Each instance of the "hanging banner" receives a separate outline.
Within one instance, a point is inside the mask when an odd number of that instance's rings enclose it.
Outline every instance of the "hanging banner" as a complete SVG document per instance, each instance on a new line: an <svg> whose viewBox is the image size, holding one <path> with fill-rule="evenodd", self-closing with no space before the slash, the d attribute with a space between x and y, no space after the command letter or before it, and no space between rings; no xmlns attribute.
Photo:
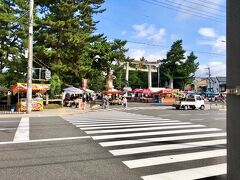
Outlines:
<svg viewBox="0 0 240 180"><path fill-rule="evenodd" d="M88 79L82 79L82 88L85 92L87 88L87 85Z"/></svg>

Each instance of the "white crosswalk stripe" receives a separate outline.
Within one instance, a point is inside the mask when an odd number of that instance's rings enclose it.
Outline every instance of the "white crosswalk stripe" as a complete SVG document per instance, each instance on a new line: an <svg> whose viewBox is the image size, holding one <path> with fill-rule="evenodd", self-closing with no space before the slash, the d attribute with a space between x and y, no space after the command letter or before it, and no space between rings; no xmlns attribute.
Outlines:
<svg viewBox="0 0 240 180"><path fill-rule="evenodd" d="M133 154L145 153L150 152L171 150L182 149L193 148L202 146L208 146L217 145L226 144L226 140L224 139L220 139L222 140L203 141L198 142L184 143L167 145L149 146L143 147L131 148L112 150L110 150L110 154L111 153L116 156L126 155Z"/></svg>
<svg viewBox="0 0 240 180"><path fill-rule="evenodd" d="M120 111L102 110L104 111L92 112L80 115L66 116L66 120L82 130L87 134L91 135L92 139L97 141L101 146L105 148L114 156L118 156L123 158L122 162L131 169L141 172L142 168L160 167L158 168L152 168L151 171L145 171L141 178L145 180L190 180L222 175L226 174L226 163L221 162L226 158L226 151L225 147L226 143L226 133L217 128L209 128L194 122L183 122L179 120L169 118L170 114L167 118L135 114ZM214 161L214 163L200 165L198 167L191 162L197 162L202 160L206 163L212 159L220 159L220 161ZM164 165L175 167L177 168L168 172L157 171ZM184 166L175 165L179 163L185 163L187 164ZM142 109L137 107L131 109ZM147 172L153 172L150 174Z"/></svg>
<svg viewBox="0 0 240 180"><path fill-rule="evenodd" d="M156 142L172 141L177 140L197 139L202 138L218 137L222 137L226 136L226 133L212 133L208 134L200 134L194 135L176 136L169 137L151 138L146 138L134 140L125 140L119 141L103 142L99 143L100 145L104 147L117 146L123 145L136 144L142 144Z"/></svg>
<svg viewBox="0 0 240 180"><path fill-rule="evenodd" d="M197 160L205 158L210 158L215 157L226 156L226 149L222 149L220 150L216 150L199 152L189 153L177 155L164 156L151 158L138 159L134 160L124 161L122 162L130 168L135 168L151 166L156 165L173 163L180 162L188 161L193 160Z"/></svg>
<svg viewBox="0 0 240 180"><path fill-rule="evenodd" d="M177 171L166 173L152 175L144 176L140 177L145 180L190 180L204 178L215 176L223 175L226 174L226 165L225 163L223 164L214 165L210 166L207 166L199 168L194 168L186 170Z"/></svg>
<svg viewBox="0 0 240 180"><path fill-rule="evenodd" d="M107 133L124 132L128 132L143 131L156 130L173 129L191 128L198 127L206 127L203 125L184 125L187 124L191 124L189 123L178 123L178 125L172 126L156 127L139 128L131 128L125 129L109 130L104 130L88 131L84 131L88 134L94 134Z"/></svg>

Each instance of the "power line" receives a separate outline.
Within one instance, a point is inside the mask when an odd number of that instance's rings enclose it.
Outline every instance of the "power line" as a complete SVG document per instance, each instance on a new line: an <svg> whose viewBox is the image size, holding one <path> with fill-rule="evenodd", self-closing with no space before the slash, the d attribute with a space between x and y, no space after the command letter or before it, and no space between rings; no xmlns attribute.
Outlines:
<svg viewBox="0 0 240 180"><path fill-rule="evenodd" d="M209 9L214 10L220 13L221 13L221 14L204 11L207 13L210 13L218 16L220 15L222 17L226 17L223 15L223 11L220 11L218 7L216 5L215 7L209 6L204 3L199 3L195 1L188 0L184 0L184 2L189 2L191 4L203 7ZM182 4L181 5L185 7L194 8L191 6L189 6ZM174 3L176 2L173 2L175 1L170 0L166 0L166 1ZM176 5L177 4L178 4L180 3L176 3Z"/></svg>
<svg viewBox="0 0 240 180"><path fill-rule="evenodd" d="M16 19L14 19L14 20L9 22L9 24L13 24L18 21L26 15L28 15L29 11L28 9L26 12L25 12L20 16Z"/></svg>
<svg viewBox="0 0 240 180"><path fill-rule="evenodd" d="M198 1L209 4L210 6L210 4L216 6L218 6L222 8L226 9L226 6L224 6L220 4L215 3L210 1L202 0L196 0Z"/></svg>
<svg viewBox="0 0 240 180"><path fill-rule="evenodd" d="M170 10L179 11L183 13L196 16L206 19L220 23L224 23L223 19L215 18L217 17L212 17L206 14L196 12L188 10L180 9L178 8L180 7L175 7L168 4L169 5L166 5L162 3L152 2L154 1L140 0L146 3L151 4L157 6L166 8Z"/></svg>
<svg viewBox="0 0 240 180"><path fill-rule="evenodd" d="M225 56L227 55L217 53L202 51L187 49L184 50L188 52L193 52L202 54L206 54L220 56ZM168 48L170 47L158 44L154 44L142 42L133 41L129 40L126 41L134 44L137 44L150 46L154 46Z"/></svg>
<svg viewBox="0 0 240 180"><path fill-rule="evenodd" d="M196 8L192 6L187 6L183 4L177 3L173 2L175 1L168 0L164 0L169 2L170 3L163 2L156 0L149 0L146 2L157 4L168 6L168 8L177 10L178 11L183 11L189 13L194 13L196 15L207 16L205 17L212 18L218 20L224 20L215 16L217 15L214 13L204 11L208 14L203 13L203 11L196 10ZM147 1L145 0L144 0L145 2ZM219 16L218 14L217 16Z"/></svg>

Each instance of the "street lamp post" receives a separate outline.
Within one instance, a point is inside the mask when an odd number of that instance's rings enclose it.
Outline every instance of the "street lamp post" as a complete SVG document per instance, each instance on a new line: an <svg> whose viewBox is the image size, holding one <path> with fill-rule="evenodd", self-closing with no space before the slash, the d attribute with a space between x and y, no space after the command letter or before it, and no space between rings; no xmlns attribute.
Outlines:
<svg viewBox="0 0 240 180"><path fill-rule="evenodd" d="M27 107L26 109L28 114L31 113L32 107L32 75L33 57L33 14L34 0L30 0L29 9L29 35L28 48L29 54L28 59L28 63L27 80Z"/></svg>

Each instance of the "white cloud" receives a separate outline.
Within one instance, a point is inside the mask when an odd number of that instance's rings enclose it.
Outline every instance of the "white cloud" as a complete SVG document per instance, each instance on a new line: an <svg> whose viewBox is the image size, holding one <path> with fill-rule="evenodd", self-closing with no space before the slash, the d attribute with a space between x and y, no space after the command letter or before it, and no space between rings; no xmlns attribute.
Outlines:
<svg viewBox="0 0 240 180"><path fill-rule="evenodd" d="M145 56L146 51L145 50L137 49L129 49L129 55L130 57L135 59L138 60L142 57Z"/></svg>
<svg viewBox="0 0 240 180"><path fill-rule="evenodd" d="M214 29L213 28L203 27L205 28L200 28L198 31L198 33L202 35L202 36L214 38L217 36Z"/></svg>
<svg viewBox="0 0 240 180"><path fill-rule="evenodd" d="M219 36L215 38L210 40L199 40L198 39L197 44L202 45L212 46L211 47L213 52L216 53L225 54L226 50L226 36Z"/></svg>
<svg viewBox="0 0 240 180"><path fill-rule="evenodd" d="M138 60L142 57L149 61L154 61L165 58L167 50L163 49L164 50L160 50L159 47L153 47L149 48L148 46L143 45L135 44L128 42L127 44L127 48L130 50L127 53L127 54L130 58L134 58L134 59Z"/></svg>
<svg viewBox="0 0 240 180"><path fill-rule="evenodd" d="M164 41L164 37L166 34L166 30L163 28L157 29L154 25L150 25L145 23L143 24L137 24L133 25L134 32L134 36L135 38L139 38L146 39L152 42L157 44L159 43L163 43Z"/></svg>
<svg viewBox="0 0 240 180"><path fill-rule="evenodd" d="M199 68L196 73L196 76L201 77L208 77L208 72L207 68L210 67L211 76L213 77L218 76L226 76L226 63L225 63L221 61L212 61L207 64L199 65Z"/></svg>
<svg viewBox="0 0 240 180"><path fill-rule="evenodd" d="M214 52L221 53L225 53L226 51L226 36L219 36L215 41L213 45L213 48Z"/></svg>

